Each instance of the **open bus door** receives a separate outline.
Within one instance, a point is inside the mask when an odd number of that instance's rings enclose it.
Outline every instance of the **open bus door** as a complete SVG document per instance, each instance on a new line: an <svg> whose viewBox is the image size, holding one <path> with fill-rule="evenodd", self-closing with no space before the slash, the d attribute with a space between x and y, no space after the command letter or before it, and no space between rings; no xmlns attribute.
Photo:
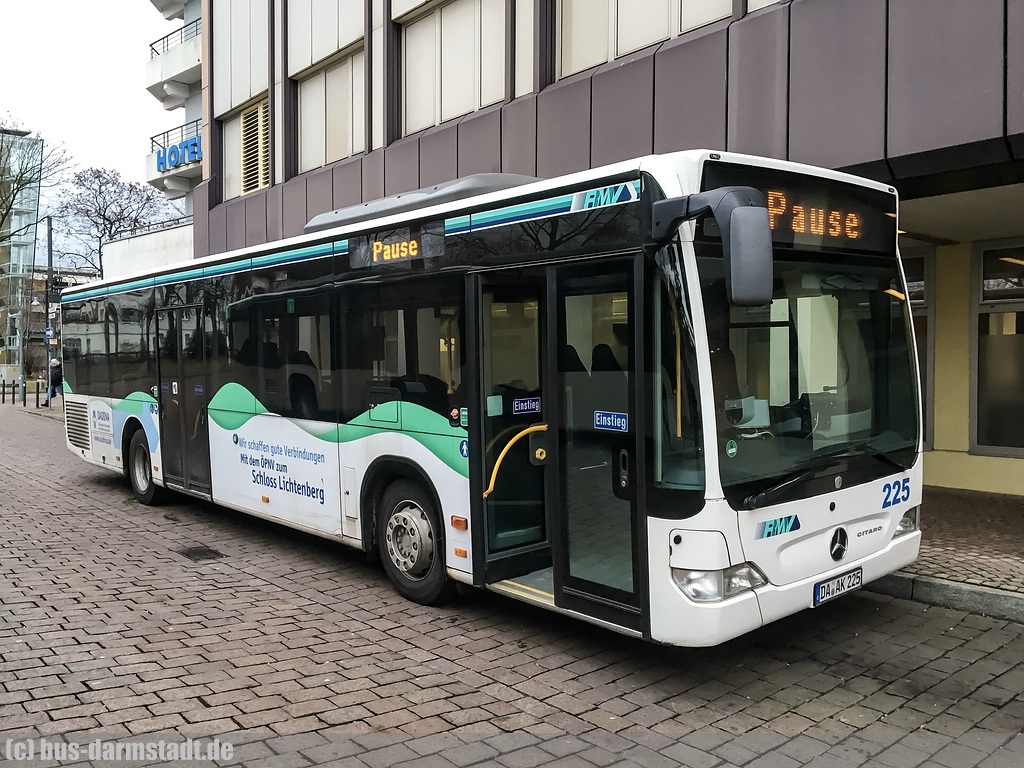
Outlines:
<svg viewBox="0 0 1024 768"><path fill-rule="evenodd" d="M482 476L483 514L486 559L484 580L492 589L639 631L643 631L639 505L637 499L641 423L636 406L636 258L552 266L532 271L492 272L477 277L481 344L480 373Z"/></svg>

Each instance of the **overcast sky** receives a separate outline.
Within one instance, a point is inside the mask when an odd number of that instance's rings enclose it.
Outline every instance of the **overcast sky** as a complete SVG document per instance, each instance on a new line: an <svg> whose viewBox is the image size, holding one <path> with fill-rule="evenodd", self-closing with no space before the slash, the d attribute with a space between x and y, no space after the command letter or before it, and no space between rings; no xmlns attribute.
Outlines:
<svg viewBox="0 0 1024 768"><path fill-rule="evenodd" d="M149 152L149 138L185 122L184 109L166 111L145 88L145 67L149 57L149 44L181 27L181 20L166 21L149 0L0 0L0 119L9 115L24 129L39 133L47 142L63 142L79 168L98 167L117 169L126 180L145 182L145 159Z"/></svg>

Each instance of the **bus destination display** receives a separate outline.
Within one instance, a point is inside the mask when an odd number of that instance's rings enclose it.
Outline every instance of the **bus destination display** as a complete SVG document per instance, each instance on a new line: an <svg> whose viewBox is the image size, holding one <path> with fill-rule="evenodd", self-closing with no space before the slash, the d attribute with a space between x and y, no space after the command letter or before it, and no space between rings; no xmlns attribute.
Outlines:
<svg viewBox="0 0 1024 768"><path fill-rule="evenodd" d="M896 224L895 196L881 191L816 177L803 176L799 174L709 161L705 166L703 189L737 185L753 186L763 192L766 198L773 241L777 244L820 250L848 250L891 255L895 253ZM707 226L704 235L719 236L717 230Z"/></svg>

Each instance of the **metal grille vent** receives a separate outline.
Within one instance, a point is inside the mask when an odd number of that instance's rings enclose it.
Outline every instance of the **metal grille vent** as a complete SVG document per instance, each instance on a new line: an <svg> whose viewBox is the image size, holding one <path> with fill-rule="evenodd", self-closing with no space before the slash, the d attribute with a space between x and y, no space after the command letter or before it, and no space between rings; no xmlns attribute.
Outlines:
<svg viewBox="0 0 1024 768"><path fill-rule="evenodd" d="M263 101L241 114L241 160L242 194L269 186L269 102Z"/></svg>
<svg viewBox="0 0 1024 768"><path fill-rule="evenodd" d="M65 402L66 431L69 442L76 447L85 450L90 449L91 445L89 421L87 404L75 402Z"/></svg>

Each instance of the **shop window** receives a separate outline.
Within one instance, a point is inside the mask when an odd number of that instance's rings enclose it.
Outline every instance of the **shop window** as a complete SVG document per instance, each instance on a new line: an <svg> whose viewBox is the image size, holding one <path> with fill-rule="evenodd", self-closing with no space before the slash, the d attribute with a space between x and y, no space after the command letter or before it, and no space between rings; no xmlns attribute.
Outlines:
<svg viewBox="0 0 1024 768"><path fill-rule="evenodd" d="M922 395L924 446L926 450L931 450L933 442L934 402L934 308L933 286L934 248L910 248L901 253L908 292L907 299L910 304L916 344Z"/></svg>
<svg viewBox="0 0 1024 768"><path fill-rule="evenodd" d="M973 449L982 453L1017 456L1024 456L1024 432L1020 429L1024 421L1024 246L984 249L978 262L980 283L977 287L976 332L973 387L974 419Z"/></svg>

